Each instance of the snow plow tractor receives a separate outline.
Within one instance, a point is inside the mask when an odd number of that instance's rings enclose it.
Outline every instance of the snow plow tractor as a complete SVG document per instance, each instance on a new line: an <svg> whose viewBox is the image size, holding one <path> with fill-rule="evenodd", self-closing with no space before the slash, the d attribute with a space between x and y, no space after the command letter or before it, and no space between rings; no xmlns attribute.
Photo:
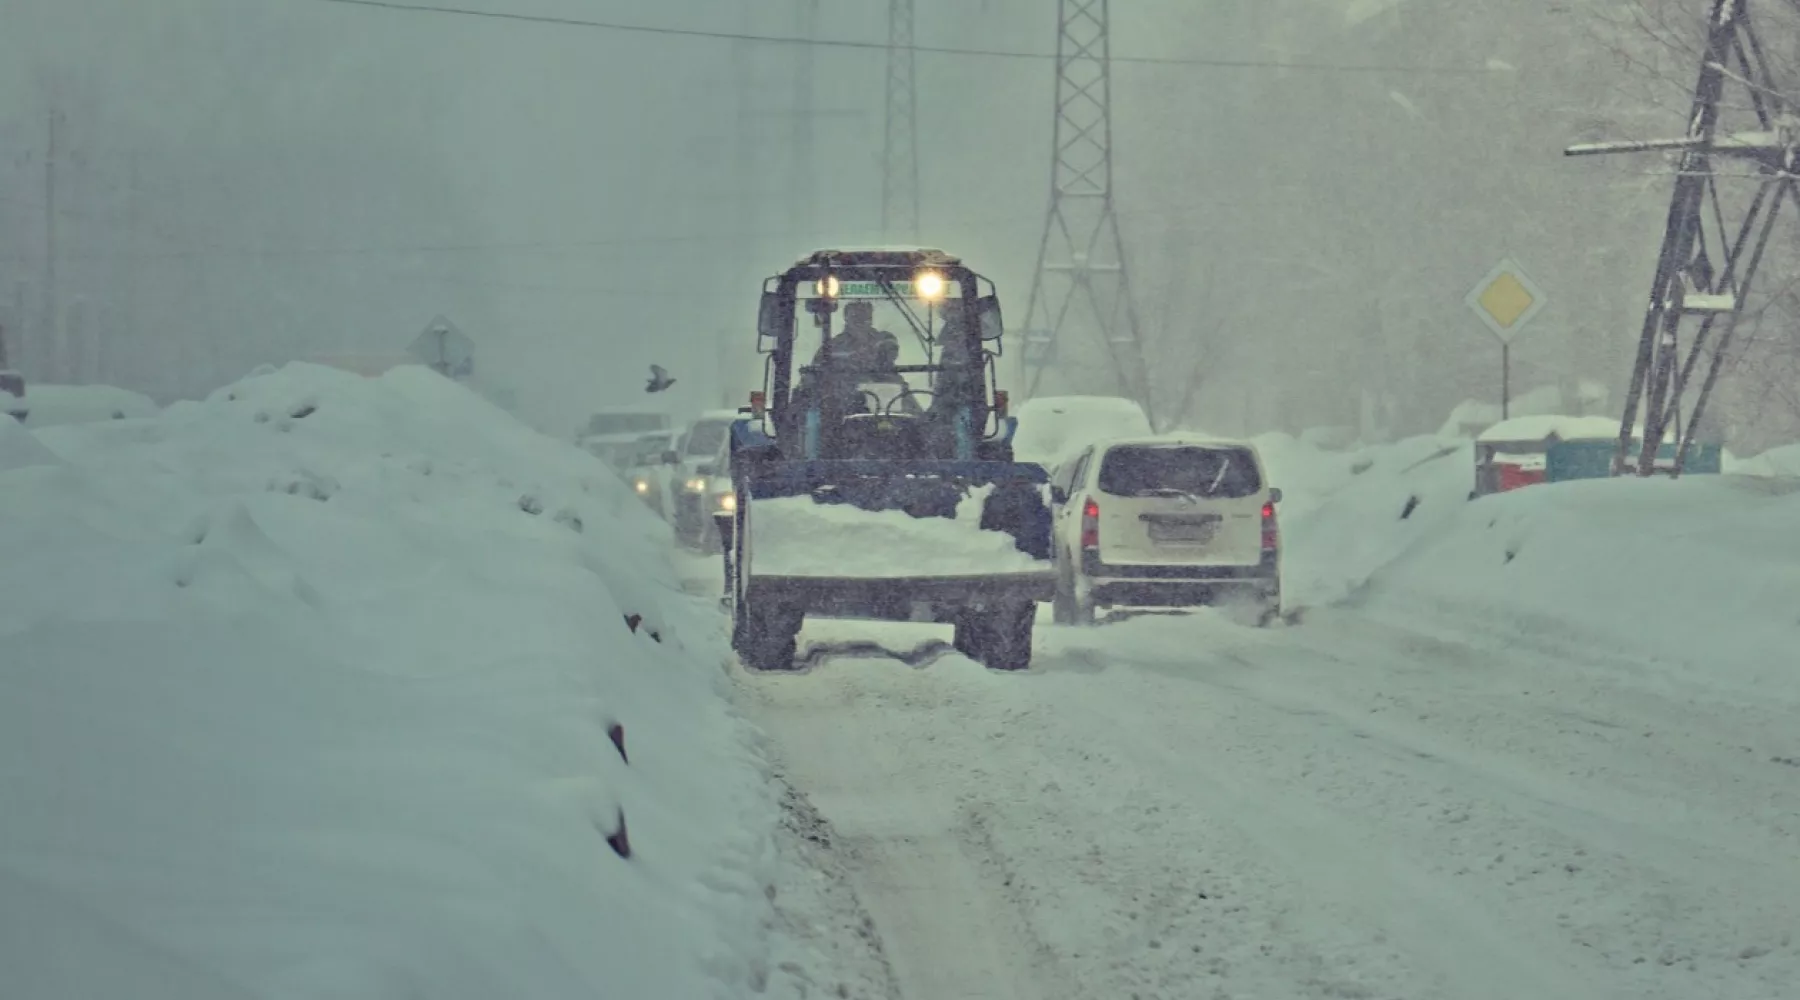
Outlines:
<svg viewBox="0 0 1800 1000"><path fill-rule="evenodd" d="M931 249L818 250L764 284L758 325L765 380L733 426L729 466L736 500L719 518L735 649L750 670L794 670L798 634L806 617L951 624L955 649L995 670L1019 670L1029 666L1036 607L1056 592L1046 470L1014 459L1009 438L1016 426L995 376L1004 323L992 284L949 254Z"/></svg>

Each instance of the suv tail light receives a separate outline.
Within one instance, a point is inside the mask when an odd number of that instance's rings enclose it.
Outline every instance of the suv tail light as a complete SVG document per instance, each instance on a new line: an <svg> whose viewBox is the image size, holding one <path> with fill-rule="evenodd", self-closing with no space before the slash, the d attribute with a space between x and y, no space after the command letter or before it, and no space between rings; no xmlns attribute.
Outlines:
<svg viewBox="0 0 1800 1000"><path fill-rule="evenodd" d="M1272 502L1263 504L1261 515L1262 540L1261 547L1264 552L1275 552L1279 546L1279 530L1275 507Z"/></svg>
<svg viewBox="0 0 1800 1000"><path fill-rule="evenodd" d="M1082 513L1080 547L1084 550L1097 550L1099 546L1099 507L1095 499L1089 498L1085 503Z"/></svg>

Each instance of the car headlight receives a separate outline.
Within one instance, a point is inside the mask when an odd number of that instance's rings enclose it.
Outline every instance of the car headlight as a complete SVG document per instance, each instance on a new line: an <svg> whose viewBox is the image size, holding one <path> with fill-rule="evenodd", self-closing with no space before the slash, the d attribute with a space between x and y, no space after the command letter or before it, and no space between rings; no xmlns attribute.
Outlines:
<svg viewBox="0 0 1800 1000"><path fill-rule="evenodd" d="M736 500L735 493L727 493L720 495L717 499L717 509L723 512L734 512L736 507Z"/></svg>
<svg viewBox="0 0 1800 1000"><path fill-rule="evenodd" d="M696 478L688 480L685 484L685 488L691 492L702 492L706 489L707 481L703 478Z"/></svg>
<svg viewBox="0 0 1800 1000"><path fill-rule="evenodd" d="M634 482L634 487L637 493L642 494L648 494L650 487L649 481L639 479Z"/></svg>

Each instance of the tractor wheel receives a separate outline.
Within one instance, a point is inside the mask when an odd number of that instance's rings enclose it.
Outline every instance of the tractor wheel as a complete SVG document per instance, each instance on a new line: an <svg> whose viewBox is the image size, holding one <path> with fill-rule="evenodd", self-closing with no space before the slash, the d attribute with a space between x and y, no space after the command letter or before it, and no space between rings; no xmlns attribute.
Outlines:
<svg viewBox="0 0 1800 1000"><path fill-rule="evenodd" d="M797 638L804 619L803 613L780 607L773 607L753 602L746 602L746 613L735 631L740 658L747 669L761 672L796 670Z"/></svg>
<svg viewBox="0 0 1800 1000"><path fill-rule="evenodd" d="M1032 653L1032 634L1036 613L1036 603L1028 602L1023 604L1007 606L982 612L975 619L975 631L979 638L981 662L990 669L1005 671L1025 670L1029 667Z"/></svg>
<svg viewBox="0 0 1800 1000"><path fill-rule="evenodd" d="M952 645L955 650L965 656L977 660L981 659L980 642L980 619L974 612L965 612L959 616L954 624Z"/></svg>
<svg viewBox="0 0 1800 1000"><path fill-rule="evenodd" d="M1057 587L1052 603L1052 616L1054 624L1063 625L1075 624L1076 617L1076 601L1070 573L1066 567L1058 573Z"/></svg>
<svg viewBox="0 0 1800 1000"><path fill-rule="evenodd" d="M1081 592L1075 572L1071 567L1060 579L1057 594L1057 621L1078 626L1092 626L1096 624L1097 614L1096 606L1091 598Z"/></svg>

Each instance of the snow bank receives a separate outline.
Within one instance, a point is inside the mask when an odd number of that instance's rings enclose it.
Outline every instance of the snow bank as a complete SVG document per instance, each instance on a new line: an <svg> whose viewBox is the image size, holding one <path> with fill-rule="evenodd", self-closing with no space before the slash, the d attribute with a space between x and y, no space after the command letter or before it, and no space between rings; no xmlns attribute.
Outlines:
<svg viewBox="0 0 1800 1000"><path fill-rule="evenodd" d="M1149 421L1139 403L1118 397L1060 396L1034 398L1023 403L1017 410L1018 426L1013 443L1015 456L1021 461L1044 464L1052 467L1089 443L1104 439L1146 437L1154 433Z"/></svg>
<svg viewBox="0 0 1800 1000"><path fill-rule="evenodd" d="M1504 410L1515 417L1575 413L1605 416L1610 412L1609 392L1603 384L1590 380L1580 380L1571 394L1556 385L1542 385L1515 396ZM1473 436L1502 420L1503 409L1499 404L1470 400L1466 400L1455 407L1437 434L1442 437ZM1613 414L1613 436L1618 433L1618 417Z"/></svg>
<svg viewBox="0 0 1800 1000"><path fill-rule="evenodd" d="M1498 494L1467 505L1373 576L1361 602L1392 610L1411 608L1487 623L1489 630L1524 641L1574 631L1620 650L1640 655L1646 670L1661 661L1686 665L1675 672L1693 680L1692 666L1704 666L1707 687L1735 689L1746 696L1800 701L1800 672L1792 652L1800 632L1800 481L1727 476L1697 476L1679 480L1627 478L1573 482Z"/></svg>
<svg viewBox="0 0 1800 1000"><path fill-rule="evenodd" d="M151 417L158 412L158 405L147 396L125 389L102 385L75 385L27 384L24 404L29 410L27 425L34 428L109 420Z"/></svg>
<svg viewBox="0 0 1800 1000"><path fill-rule="evenodd" d="M1800 629L1800 478L1778 472L1788 455L1780 451L1739 464L1740 470L1761 463L1763 475L1692 476L1680 480L1623 478L1540 485L1470 501L1474 446L1465 439L1425 437L1343 455L1324 453L1281 434L1256 438L1274 481L1287 495L1281 508L1286 592L1300 605L1347 603L1422 629L1440 620L1450 632L1487 634L1504 644L1560 648L1546 636L1581 636L1580 647L1616 648L1626 660L1678 663L1668 676L1696 681L1695 665L1706 665L1705 685L1800 699L1800 675L1790 654Z"/></svg>
<svg viewBox="0 0 1800 1000"><path fill-rule="evenodd" d="M1494 424L1478 435L1477 441L1502 443L1546 441L1553 436L1561 440L1615 440L1619 437L1621 424L1620 420L1597 416L1582 417L1551 414L1538 414L1516 417Z"/></svg>
<svg viewBox="0 0 1800 1000"><path fill-rule="evenodd" d="M1291 604L1315 605L1340 601L1356 590L1368 577L1467 504L1473 480L1474 446L1465 439L1426 436L1346 454L1309 454L1300 447L1285 447L1277 440L1257 439L1274 483L1283 487L1285 496L1280 511L1283 545L1284 590Z"/></svg>
<svg viewBox="0 0 1800 1000"><path fill-rule="evenodd" d="M245 997L619 998L744 996L783 974L765 968L775 806L744 725L723 699L717 615L683 598L662 554L662 527L612 475L574 448L540 436L461 387L421 369L401 368L375 379L296 364L145 419L24 432L0 422L0 958L8 997L130 996L137 1000ZM629 859L614 850L621 815L628 817ZM629 765L608 737L622 722Z"/></svg>
<svg viewBox="0 0 1800 1000"><path fill-rule="evenodd" d="M1727 455L1723 471L1727 473L1765 477L1800 477L1800 443L1771 449L1747 459L1740 459Z"/></svg>
<svg viewBox="0 0 1800 1000"><path fill-rule="evenodd" d="M819 504L809 496L755 501L750 506L751 571L753 575L856 578L984 575L1043 572L1048 565L1018 550L1010 534L979 529L981 510L991 487L971 491L959 505L956 518L914 517L902 511L867 511L845 504Z"/></svg>
<svg viewBox="0 0 1800 1000"><path fill-rule="evenodd" d="M0 472L32 466L60 464L60 459L51 451L39 442L33 434L15 420L0 415Z"/></svg>

